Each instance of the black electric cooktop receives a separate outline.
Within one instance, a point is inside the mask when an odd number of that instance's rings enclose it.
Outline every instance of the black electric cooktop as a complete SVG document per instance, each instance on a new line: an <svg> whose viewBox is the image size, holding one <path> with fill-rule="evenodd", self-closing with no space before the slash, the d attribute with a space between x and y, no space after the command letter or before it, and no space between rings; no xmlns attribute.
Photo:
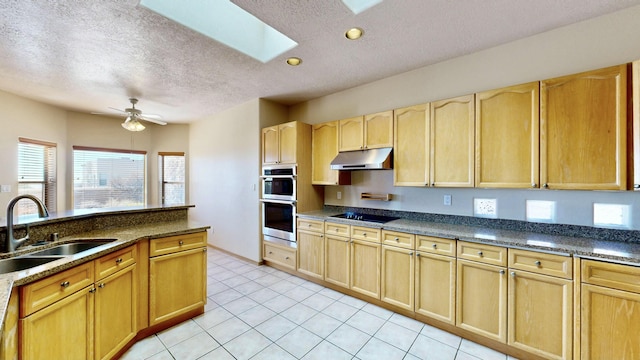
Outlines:
<svg viewBox="0 0 640 360"><path fill-rule="evenodd" d="M331 217L363 221L379 223L384 223L395 220L400 219L397 217L386 216L380 215L364 214L352 212L347 212L342 214L334 215Z"/></svg>

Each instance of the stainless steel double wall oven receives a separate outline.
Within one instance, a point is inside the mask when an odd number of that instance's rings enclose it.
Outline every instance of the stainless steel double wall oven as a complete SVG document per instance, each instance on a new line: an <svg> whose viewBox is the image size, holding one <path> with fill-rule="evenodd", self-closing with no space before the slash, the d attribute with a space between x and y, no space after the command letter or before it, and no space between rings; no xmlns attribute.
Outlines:
<svg viewBox="0 0 640 360"><path fill-rule="evenodd" d="M263 166L261 179L262 187L262 230L265 238L274 240L273 238L294 242L297 240L295 235L296 207L296 165L274 165L272 166Z"/></svg>

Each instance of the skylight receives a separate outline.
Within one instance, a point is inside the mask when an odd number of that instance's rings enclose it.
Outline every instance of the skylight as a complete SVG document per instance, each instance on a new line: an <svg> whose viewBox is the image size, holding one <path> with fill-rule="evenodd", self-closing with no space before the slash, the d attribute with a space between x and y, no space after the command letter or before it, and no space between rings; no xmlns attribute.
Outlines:
<svg viewBox="0 0 640 360"><path fill-rule="evenodd" d="M358 14L382 2L382 0L342 0L342 1L354 14Z"/></svg>
<svg viewBox="0 0 640 360"><path fill-rule="evenodd" d="M186 0L178 1L156 0L141 0L140 5L187 27L211 38L264 63L299 45L294 41L236 5L227 0Z"/></svg>

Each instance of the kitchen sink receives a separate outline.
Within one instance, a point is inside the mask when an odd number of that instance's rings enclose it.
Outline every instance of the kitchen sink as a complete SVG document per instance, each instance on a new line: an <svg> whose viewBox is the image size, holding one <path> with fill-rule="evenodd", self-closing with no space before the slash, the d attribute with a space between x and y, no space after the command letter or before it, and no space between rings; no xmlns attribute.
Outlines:
<svg viewBox="0 0 640 360"><path fill-rule="evenodd" d="M26 256L24 257L18 257L0 260L0 274L8 273L23 270L29 269L61 258L60 256L56 257L44 257Z"/></svg>
<svg viewBox="0 0 640 360"><path fill-rule="evenodd" d="M27 256L65 256L72 255L95 248L96 247L112 242L116 239L105 239L103 240L90 240L67 243L43 250L32 253Z"/></svg>

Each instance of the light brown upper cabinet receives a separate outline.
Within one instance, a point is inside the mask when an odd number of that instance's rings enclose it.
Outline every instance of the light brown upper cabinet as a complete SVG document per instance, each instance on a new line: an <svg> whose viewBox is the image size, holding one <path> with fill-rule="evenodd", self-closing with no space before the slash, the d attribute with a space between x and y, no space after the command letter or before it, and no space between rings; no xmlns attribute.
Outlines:
<svg viewBox="0 0 640 360"><path fill-rule="evenodd" d="M387 111L368 115L345 119L339 121L339 151L347 151L376 148L393 147L393 111Z"/></svg>
<svg viewBox="0 0 640 360"><path fill-rule="evenodd" d="M394 110L394 186L429 186L429 118L430 114L429 109L429 104L418 105Z"/></svg>
<svg viewBox="0 0 640 360"><path fill-rule="evenodd" d="M350 172L340 172L337 170L331 170L330 165L332 161L338 153L338 143L339 121L333 121L324 123L318 124L312 126L312 184L317 185L346 185L350 184Z"/></svg>
<svg viewBox="0 0 640 360"><path fill-rule="evenodd" d="M476 94L476 187L505 188L539 188L539 81L525 84L483 92Z"/></svg>
<svg viewBox="0 0 640 360"><path fill-rule="evenodd" d="M431 151L430 158L430 176L431 186L452 187L474 187L474 122L474 94L440 101L432 102L430 112L430 147Z"/></svg>
<svg viewBox="0 0 640 360"><path fill-rule="evenodd" d="M548 80L541 81L540 142L540 180L543 188L560 189L625 190L627 186L626 172L627 130L627 64Z"/></svg>
<svg viewBox="0 0 640 360"><path fill-rule="evenodd" d="M286 123L265 128L262 129L262 160L263 164L295 164L297 160L296 155L297 136L298 136L297 121Z"/></svg>

